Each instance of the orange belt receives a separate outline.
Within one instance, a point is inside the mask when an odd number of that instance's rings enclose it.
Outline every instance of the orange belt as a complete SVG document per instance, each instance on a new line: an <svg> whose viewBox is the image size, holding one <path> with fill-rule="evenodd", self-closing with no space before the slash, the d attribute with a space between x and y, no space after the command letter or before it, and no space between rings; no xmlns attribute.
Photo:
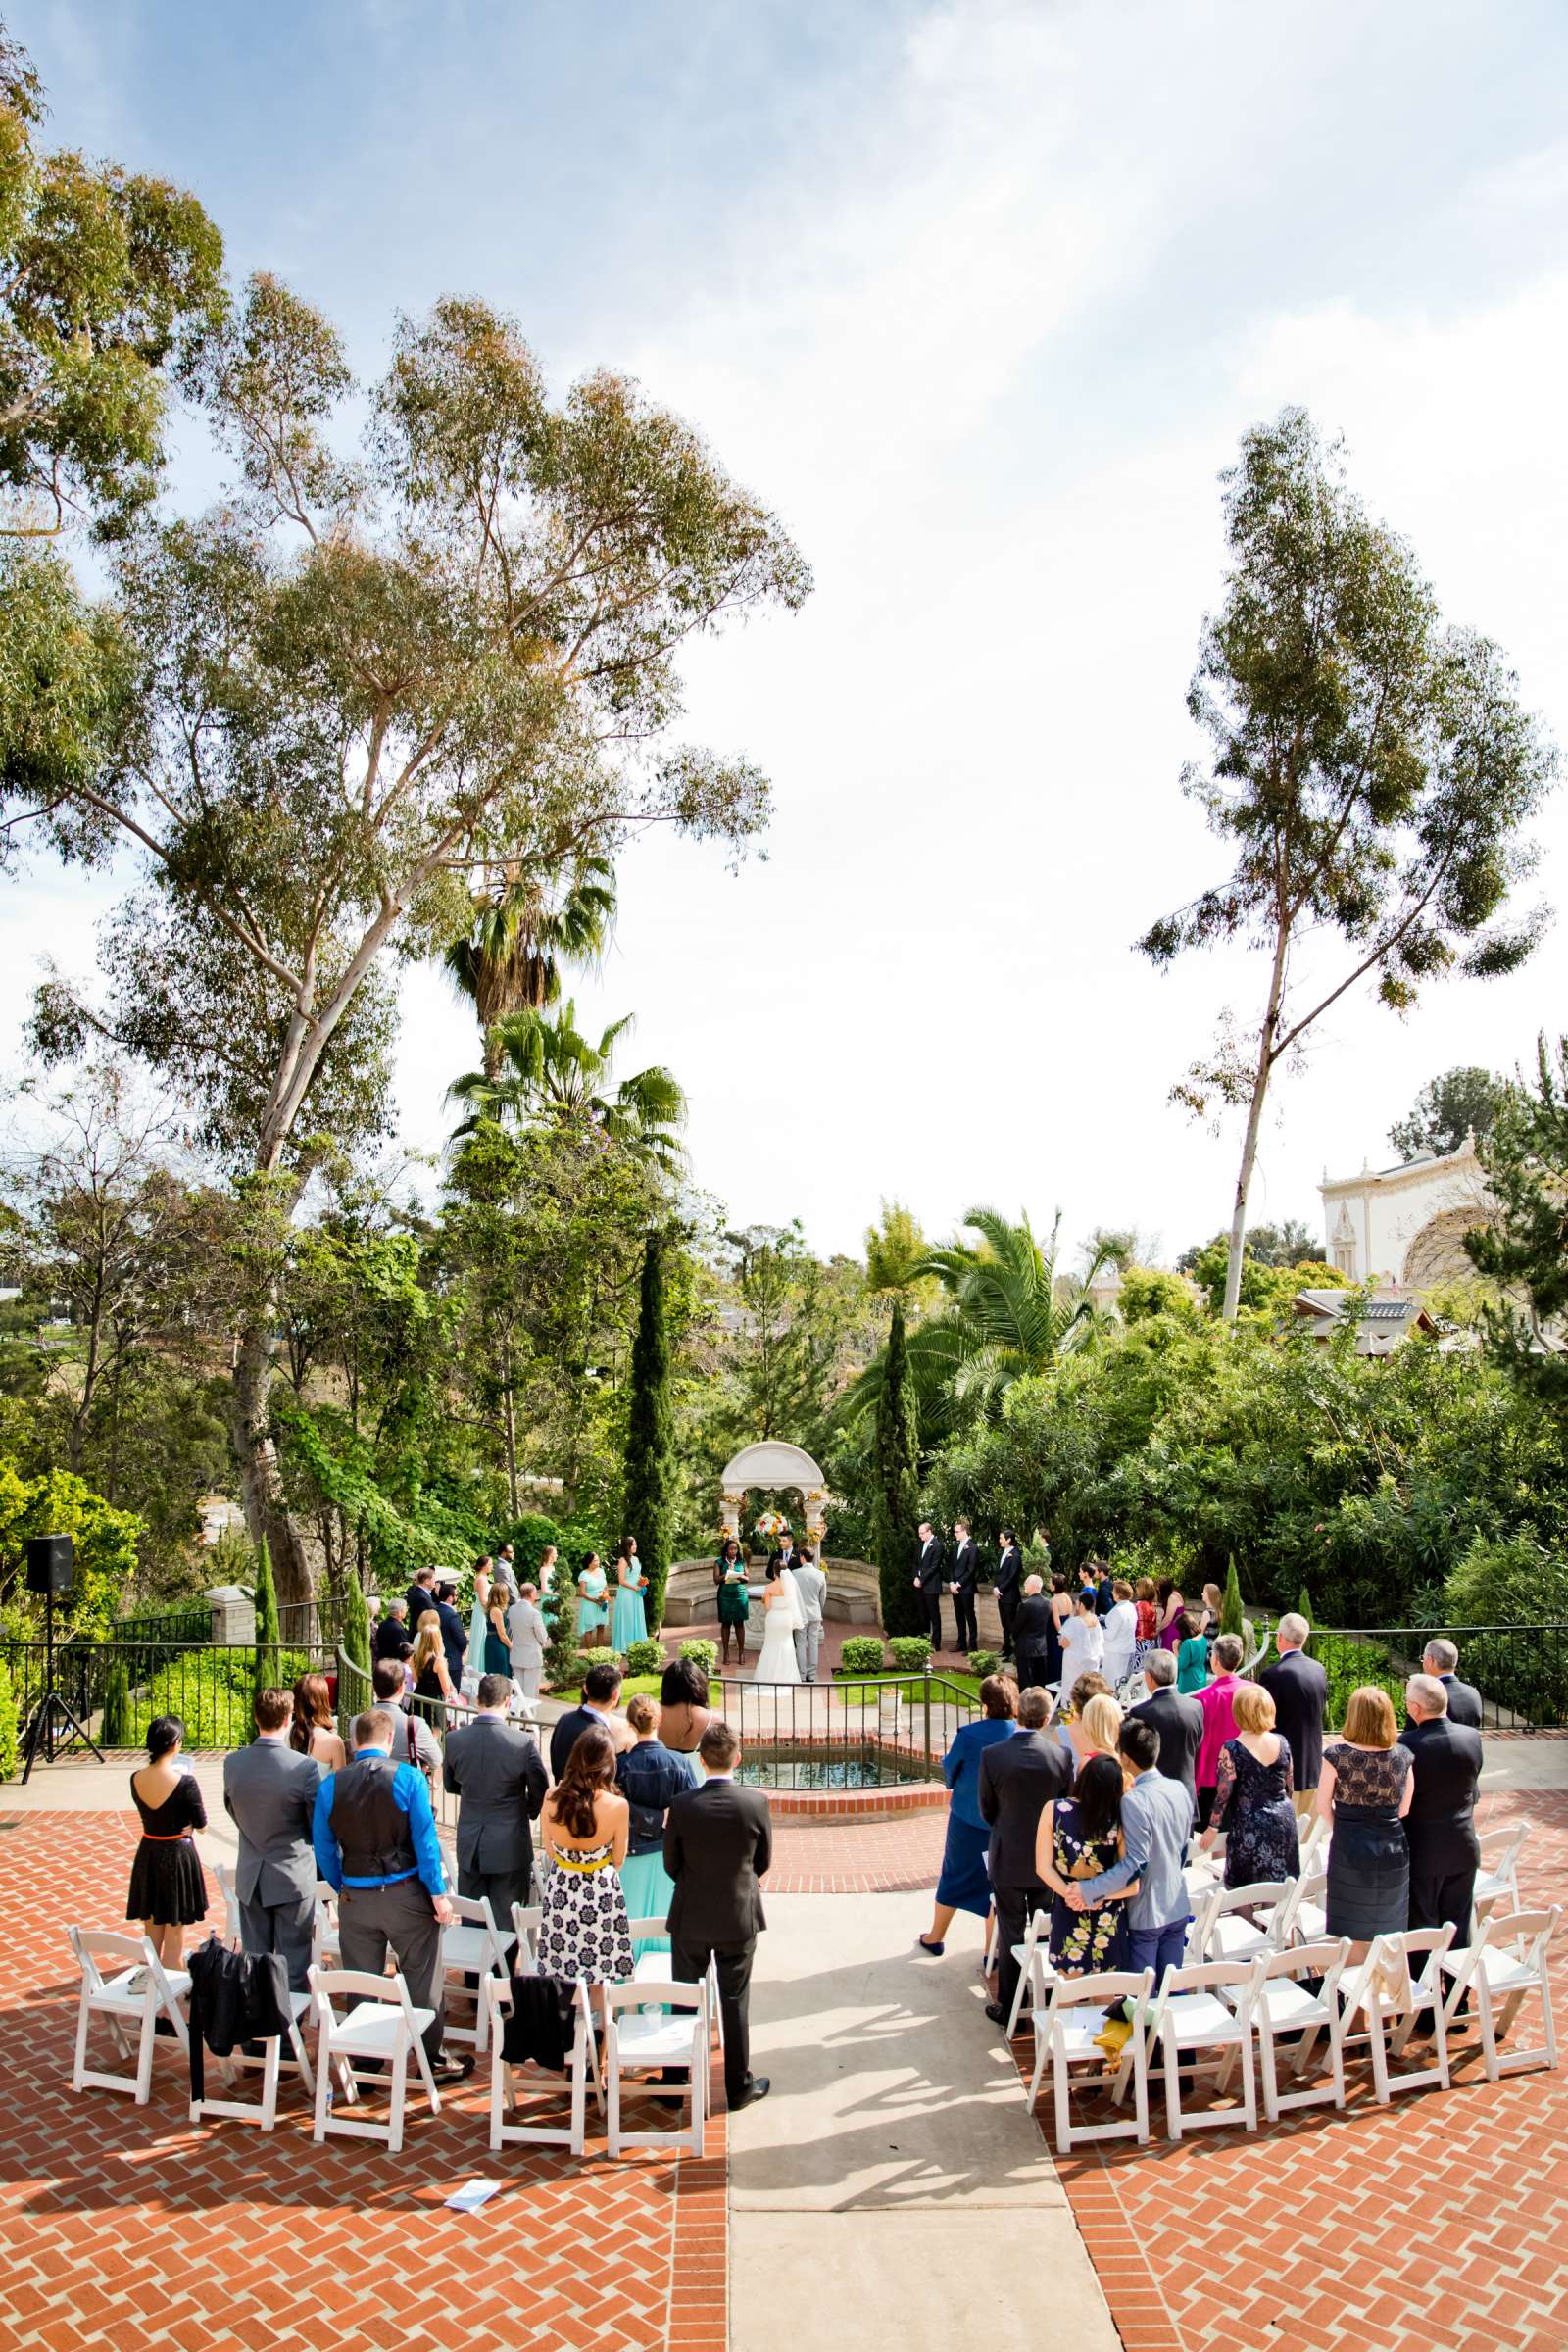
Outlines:
<svg viewBox="0 0 1568 2352"><path fill-rule="evenodd" d="M190 1831L174 1834L154 1834L143 1831L141 1836L145 1841L156 1842L172 1842L189 1841L191 1835Z"/></svg>

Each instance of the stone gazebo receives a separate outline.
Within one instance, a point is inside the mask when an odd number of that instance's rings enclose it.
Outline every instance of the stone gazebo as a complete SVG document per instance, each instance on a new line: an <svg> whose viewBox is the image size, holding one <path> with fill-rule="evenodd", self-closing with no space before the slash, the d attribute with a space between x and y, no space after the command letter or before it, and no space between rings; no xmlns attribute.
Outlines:
<svg viewBox="0 0 1568 2352"><path fill-rule="evenodd" d="M748 1490L798 1490L804 1506L804 1540L821 1559L825 1542L826 1480L818 1464L805 1449L786 1442L769 1439L744 1446L728 1463L721 1476L720 1522L722 1539L736 1538L746 1552L751 1548L741 1524Z"/></svg>

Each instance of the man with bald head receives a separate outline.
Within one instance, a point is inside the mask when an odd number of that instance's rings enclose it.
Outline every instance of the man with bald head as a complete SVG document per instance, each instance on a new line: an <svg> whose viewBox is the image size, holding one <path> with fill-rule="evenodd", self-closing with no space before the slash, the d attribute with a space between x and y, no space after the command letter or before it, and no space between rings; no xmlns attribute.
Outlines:
<svg viewBox="0 0 1568 2352"><path fill-rule="evenodd" d="M1413 1929L1452 1924L1454 1949L1467 1944L1475 1880L1480 1856L1474 1822L1474 1808L1483 1756L1481 1734L1471 1726L1449 1720L1447 1690L1440 1678L1423 1672L1408 1679L1405 1694L1409 1723L1400 1740L1413 1758L1413 1792L1403 1824L1409 1852L1409 1927Z"/></svg>

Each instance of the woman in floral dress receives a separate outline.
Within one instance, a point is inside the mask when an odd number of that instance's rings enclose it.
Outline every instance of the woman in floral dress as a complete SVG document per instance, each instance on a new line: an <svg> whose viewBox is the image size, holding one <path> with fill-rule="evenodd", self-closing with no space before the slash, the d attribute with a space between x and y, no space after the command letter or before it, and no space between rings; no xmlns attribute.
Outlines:
<svg viewBox="0 0 1568 2352"><path fill-rule="evenodd" d="M1049 1943L1052 1963L1058 1976L1085 1976L1115 1968L1126 1900L1139 1891L1136 1880L1096 1910L1075 1911L1066 1900L1070 1887L1095 1879L1122 1859L1124 1848L1120 1823L1123 1776L1117 1757L1103 1753L1093 1757L1079 1773L1070 1797L1047 1806L1042 1814L1036 1855L1037 1874L1054 1893Z"/></svg>
<svg viewBox="0 0 1568 2352"><path fill-rule="evenodd" d="M551 1865L544 1883L538 1964L541 1975L582 1979L590 1985L626 1982L633 1976L633 1959L627 1908L618 1871L629 1846L630 1805L615 1788L616 1754L608 1732L592 1725L577 1738L560 1782L544 1802L541 1819L544 1846Z"/></svg>
<svg viewBox="0 0 1568 2352"><path fill-rule="evenodd" d="M1299 1876L1299 1837L1294 1806L1293 1757L1289 1744L1275 1729L1275 1701L1268 1691L1252 1682L1237 1682L1231 1700L1237 1735L1224 1742L1218 1754L1214 1799L1209 1823L1198 1844L1206 1852L1221 1830L1226 1831L1225 1886L1280 1882Z"/></svg>

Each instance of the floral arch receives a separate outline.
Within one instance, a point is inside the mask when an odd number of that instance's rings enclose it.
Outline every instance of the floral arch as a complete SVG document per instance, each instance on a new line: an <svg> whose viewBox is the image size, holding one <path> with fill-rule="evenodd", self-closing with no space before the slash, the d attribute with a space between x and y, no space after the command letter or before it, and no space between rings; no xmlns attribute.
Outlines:
<svg viewBox="0 0 1568 2352"><path fill-rule="evenodd" d="M826 1481L820 1466L805 1449L781 1440L763 1440L742 1448L727 1464L721 1476L720 1525L724 1541L733 1536L746 1547L741 1532L741 1516L748 1488L794 1489L802 1493L806 1538L820 1559L825 1537Z"/></svg>

